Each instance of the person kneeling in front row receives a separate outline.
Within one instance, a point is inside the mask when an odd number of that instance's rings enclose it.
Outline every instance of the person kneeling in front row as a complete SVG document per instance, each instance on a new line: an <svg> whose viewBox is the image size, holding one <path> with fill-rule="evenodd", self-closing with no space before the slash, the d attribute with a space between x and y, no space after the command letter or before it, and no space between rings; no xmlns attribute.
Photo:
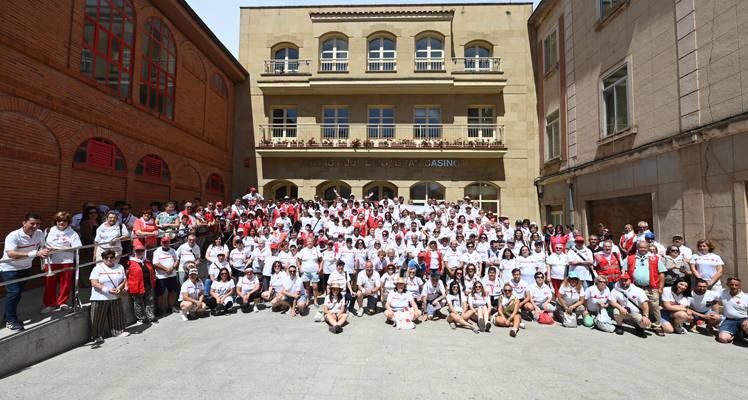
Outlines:
<svg viewBox="0 0 748 400"><path fill-rule="evenodd" d="M346 303L342 291L340 283L336 282L331 284L329 293L324 300L323 307L324 319L329 325L330 332L337 334L342 332L342 326L346 323L347 315Z"/></svg>
<svg viewBox="0 0 748 400"><path fill-rule="evenodd" d="M614 309L614 318L616 326L615 333L619 335L623 334L623 324L624 322L634 325L637 337L646 337L644 329L651 326L651 322L648 317L649 313L649 304L647 295L644 291L631 283L631 278L628 273L624 273L614 287L610 299L610 304Z"/></svg>
<svg viewBox="0 0 748 400"><path fill-rule="evenodd" d="M185 322L189 319L193 319L200 313L204 312L206 308L204 301L205 296L203 283L198 278L198 272L197 268L191 268L188 272L188 279L182 284L179 297L180 307L182 314L182 318Z"/></svg>
<svg viewBox="0 0 748 400"><path fill-rule="evenodd" d="M738 333L742 333L744 341L748 335L748 295L741 290L741 282L739 278L735 277L731 277L727 279L727 288L722 291L718 299L719 303L724 307L723 313L725 318L722 322L719 328L718 339L719 343L730 343Z"/></svg>
<svg viewBox="0 0 748 400"><path fill-rule="evenodd" d="M251 265L245 268L243 276L239 278L236 288L237 293L236 302L240 307L243 313L250 313L253 308L255 313L259 311L258 305L261 297L261 286L259 280L255 275Z"/></svg>

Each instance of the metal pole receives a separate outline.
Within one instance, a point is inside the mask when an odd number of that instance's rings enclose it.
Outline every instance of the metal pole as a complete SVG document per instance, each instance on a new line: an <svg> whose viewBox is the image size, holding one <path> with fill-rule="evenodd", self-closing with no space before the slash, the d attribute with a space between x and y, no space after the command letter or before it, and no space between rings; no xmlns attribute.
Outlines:
<svg viewBox="0 0 748 400"><path fill-rule="evenodd" d="M82 304L79 297L79 249L76 249L75 252L74 264L75 268L75 278L73 290L74 291L73 296L73 311L81 311L82 307Z"/></svg>

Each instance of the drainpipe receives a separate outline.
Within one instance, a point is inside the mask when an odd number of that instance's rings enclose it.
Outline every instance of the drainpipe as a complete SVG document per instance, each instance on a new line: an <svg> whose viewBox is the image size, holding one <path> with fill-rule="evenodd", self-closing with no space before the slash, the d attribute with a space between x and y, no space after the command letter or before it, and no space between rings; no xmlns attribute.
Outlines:
<svg viewBox="0 0 748 400"><path fill-rule="evenodd" d="M575 204L575 200L574 183L569 181L568 184L568 204L567 225L575 225L575 228L580 229L576 225L574 219Z"/></svg>

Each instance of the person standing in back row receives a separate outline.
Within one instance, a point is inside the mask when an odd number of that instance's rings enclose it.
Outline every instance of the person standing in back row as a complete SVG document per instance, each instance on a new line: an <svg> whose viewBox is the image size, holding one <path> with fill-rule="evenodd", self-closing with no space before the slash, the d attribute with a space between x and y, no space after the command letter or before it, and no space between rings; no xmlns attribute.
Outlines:
<svg viewBox="0 0 748 400"><path fill-rule="evenodd" d="M36 213L27 213L24 217L22 227L8 234L5 239L3 255L0 261L0 274L4 282L25 278L30 275L30 271L34 258L38 257L45 258L49 252L45 244L44 234L39 229L41 222L41 216ZM17 315L17 307L20 301L25 281L6 284L5 289L4 319L7 328L14 331L21 331L25 328Z"/></svg>

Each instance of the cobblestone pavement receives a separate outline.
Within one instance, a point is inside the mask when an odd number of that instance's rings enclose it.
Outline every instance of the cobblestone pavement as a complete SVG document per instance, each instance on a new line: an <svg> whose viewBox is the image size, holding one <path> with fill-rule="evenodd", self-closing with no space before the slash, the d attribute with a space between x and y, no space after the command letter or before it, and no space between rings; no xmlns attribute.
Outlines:
<svg viewBox="0 0 748 400"><path fill-rule="evenodd" d="M99 350L83 346L0 380L0 386L9 399L130 399L146 392L146 398L215 399L227 394L253 399L347 398L428 399L438 398L481 399L510 396L514 399L580 398L653 398L740 397L747 392L748 348L735 345L720 345L707 336L695 335L637 338L628 330L623 337L582 328L567 329L558 325L542 326L532 323L515 338L508 336L508 330L494 327L490 333L475 334L466 330L451 331L445 321L422 323L413 331L398 331L385 324L383 315L351 319L343 334L332 335L323 324L313 322L311 316L293 318L264 310L255 314L237 314L185 322L173 315L131 337L108 339ZM141 331L137 325L130 330Z"/></svg>

